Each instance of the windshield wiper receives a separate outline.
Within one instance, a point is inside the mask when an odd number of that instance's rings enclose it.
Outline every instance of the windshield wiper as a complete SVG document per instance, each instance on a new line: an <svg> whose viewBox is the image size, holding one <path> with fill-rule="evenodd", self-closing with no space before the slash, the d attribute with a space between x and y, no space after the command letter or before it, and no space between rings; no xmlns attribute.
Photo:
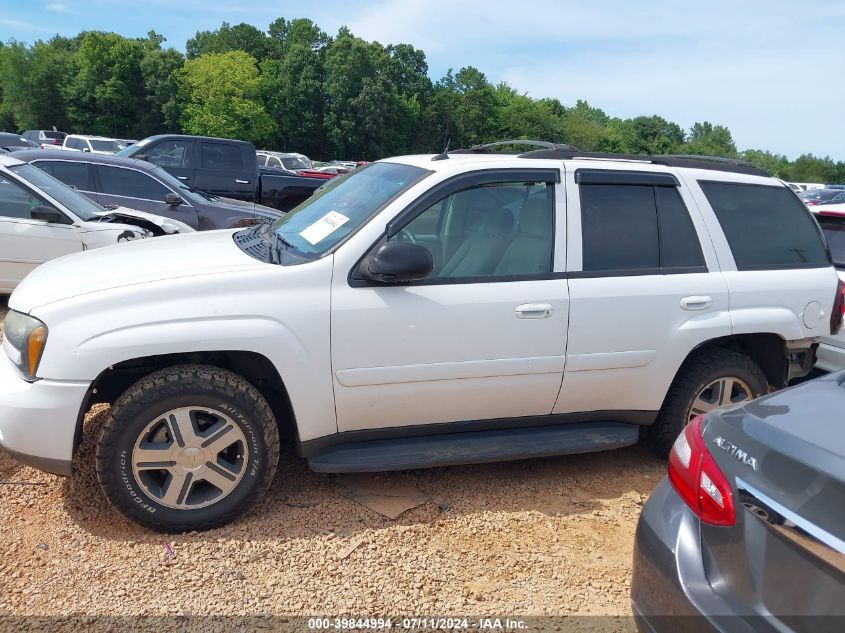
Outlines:
<svg viewBox="0 0 845 633"><path fill-rule="evenodd" d="M211 202L215 202L219 199L217 197L212 195L193 186L183 185L181 187L206 199Z"/></svg>
<svg viewBox="0 0 845 633"><path fill-rule="evenodd" d="M279 264L281 263L281 251L294 248L292 244L286 240L277 232L273 231L270 240L270 244L269 259L270 263Z"/></svg>

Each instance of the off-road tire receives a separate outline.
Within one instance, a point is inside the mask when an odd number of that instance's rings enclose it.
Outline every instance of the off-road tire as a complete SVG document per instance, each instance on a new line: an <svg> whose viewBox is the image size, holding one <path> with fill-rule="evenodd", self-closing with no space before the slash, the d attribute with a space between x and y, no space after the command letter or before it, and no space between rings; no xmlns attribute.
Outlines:
<svg viewBox="0 0 845 633"><path fill-rule="evenodd" d="M96 454L96 467L98 479L108 501L127 518L155 531L170 533L207 530L231 522L249 511L264 494L272 482L279 461L279 435L275 418L267 402L254 386L237 374L213 366L197 365L181 365L157 371L143 378L127 389L111 407L99 438ZM175 407L200 406L224 412L239 426L248 443L249 453L245 474L235 488L217 503L197 509L185 510L170 508L157 503L136 480L130 463L133 447L139 435L150 421Z"/></svg>
<svg viewBox="0 0 845 633"><path fill-rule="evenodd" d="M754 399L768 392L768 383L760 367L747 356L737 351L725 349L712 349L697 352L686 361L677 374L664 400L663 404L653 425L645 428L643 434L648 445L660 456L667 457L677 437L687 424L691 406L698 395L708 384L722 377L732 377L740 379L751 389Z"/></svg>

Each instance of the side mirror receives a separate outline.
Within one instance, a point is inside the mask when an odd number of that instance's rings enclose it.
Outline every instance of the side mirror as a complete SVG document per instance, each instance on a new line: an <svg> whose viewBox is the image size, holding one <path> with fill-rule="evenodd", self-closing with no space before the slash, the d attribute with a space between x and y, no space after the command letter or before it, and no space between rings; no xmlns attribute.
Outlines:
<svg viewBox="0 0 845 633"><path fill-rule="evenodd" d="M130 157L138 160L149 161L149 158L147 154L143 153L133 155Z"/></svg>
<svg viewBox="0 0 845 633"><path fill-rule="evenodd" d="M31 218L33 219L55 224L68 224L66 217L57 210L49 206L43 205L35 206L31 211Z"/></svg>
<svg viewBox="0 0 845 633"><path fill-rule="evenodd" d="M85 147L80 151L84 152L88 152L92 151L87 147Z"/></svg>
<svg viewBox="0 0 845 633"><path fill-rule="evenodd" d="M167 205L173 206L177 206L183 203L183 198L175 193L169 193L165 195L164 200Z"/></svg>
<svg viewBox="0 0 845 633"><path fill-rule="evenodd" d="M360 265L360 272L365 279L387 284L402 283L425 278L430 274L433 268L433 258L431 252L422 245L407 242L390 241L383 244L373 253L367 256Z"/></svg>

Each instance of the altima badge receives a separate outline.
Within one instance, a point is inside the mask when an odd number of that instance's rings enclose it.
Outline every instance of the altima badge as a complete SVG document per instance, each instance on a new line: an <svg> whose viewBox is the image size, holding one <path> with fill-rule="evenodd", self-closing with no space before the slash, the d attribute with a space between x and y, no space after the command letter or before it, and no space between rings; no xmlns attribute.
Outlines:
<svg viewBox="0 0 845 633"><path fill-rule="evenodd" d="M714 442L718 447L727 452L738 460L756 471L758 468L756 458L749 455L746 451L741 449L734 444L720 436L717 436L714 440Z"/></svg>

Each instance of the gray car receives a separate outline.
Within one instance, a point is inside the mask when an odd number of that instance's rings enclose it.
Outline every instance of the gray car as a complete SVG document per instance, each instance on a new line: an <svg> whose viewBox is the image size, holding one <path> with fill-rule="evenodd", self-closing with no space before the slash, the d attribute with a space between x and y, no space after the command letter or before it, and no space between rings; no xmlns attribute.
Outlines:
<svg viewBox="0 0 845 633"><path fill-rule="evenodd" d="M249 226L255 219L273 222L284 214L269 207L233 199L216 197L189 187L157 165L136 159L86 153L42 150L15 151L15 157L40 168L66 184L72 186L103 206L122 206L179 220L198 230L207 230Z"/></svg>
<svg viewBox="0 0 845 633"><path fill-rule="evenodd" d="M654 491L642 511L636 535L631 593L633 610L640 631L797 631L814 633L845 630L845 390L845 373L841 371L730 409L722 409L694 419L677 440L670 454L669 474Z"/></svg>

